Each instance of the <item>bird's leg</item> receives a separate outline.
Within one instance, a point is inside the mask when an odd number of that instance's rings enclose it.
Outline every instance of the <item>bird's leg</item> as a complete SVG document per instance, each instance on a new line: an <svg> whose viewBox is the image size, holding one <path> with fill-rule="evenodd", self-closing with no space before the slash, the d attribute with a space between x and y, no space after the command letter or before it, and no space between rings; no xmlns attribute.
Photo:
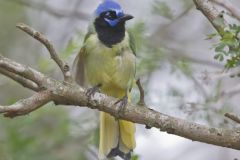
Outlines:
<svg viewBox="0 0 240 160"><path fill-rule="evenodd" d="M125 154L124 158L123 156L124 160L130 160L131 158L131 152L127 153L129 154Z"/></svg>
<svg viewBox="0 0 240 160"><path fill-rule="evenodd" d="M128 100L128 96L127 95L125 96L121 99L116 102L115 105L119 104L119 108L118 113L119 117L116 118L118 118L123 114L126 104L127 106Z"/></svg>
<svg viewBox="0 0 240 160"><path fill-rule="evenodd" d="M97 84L99 85L95 85L94 87L87 89L86 95L89 99L93 96L95 96L93 95L97 92L100 92L100 87L103 85L101 84Z"/></svg>

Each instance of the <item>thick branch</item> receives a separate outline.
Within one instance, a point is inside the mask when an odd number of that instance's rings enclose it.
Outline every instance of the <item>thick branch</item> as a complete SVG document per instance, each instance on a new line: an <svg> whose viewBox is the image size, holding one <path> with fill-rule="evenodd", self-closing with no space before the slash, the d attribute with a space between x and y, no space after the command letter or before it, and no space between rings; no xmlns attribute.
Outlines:
<svg viewBox="0 0 240 160"><path fill-rule="evenodd" d="M197 9L200 10L211 23L215 29L220 33L218 34L222 34L223 29L224 30L226 23L225 25L225 21L221 12L218 11L215 7L210 4L208 0L193 0L195 4Z"/></svg>
<svg viewBox="0 0 240 160"><path fill-rule="evenodd" d="M240 133L234 130L217 128L211 128L198 124L193 123L177 118L172 117L144 107L138 105L128 104L125 109L124 113L121 118L127 120L137 123L146 125L150 127L154 127L158 128L162 131L166 131L166 132L190 139L194 141L198 141L217 145L236 149L240 149ZM71 87L67 86L62 88L62 90L57 91L61 96L67 98L67 102L75 102L75 105L83 106L87 106L91 108L100 110L109 113L116 117L120 116L118 114L119 107L114 105L116 99L108 97L104 95L100 94L96 94L93 99L92 98L89 102L83 90L76 87Z"/></svg>
<svg viewBox="0 0 240 160"><path fill-rule="evenodd" d="M240 150L240 132L236 130L217 128L213 128L190 122L177 118L172 117L158 112L142 106L137 105L129 104L125 107L123 114L119 115L119 106L115 106L116 99L102 94L95 94L95 96L89 100L84 89L79 86L54 80L54 79L44 77L41 82L43 86L50 90L51 96L45 96L51 99L44 99L38 98L39 94L33 95L34 98L30 98L25 100L24 101L8 107L2 107L1 112L10 113L12 106L14 109L14 114L10 114L11 118L12 117L28 113L40 107L40 104L44 104L51 100L53 100L56 104L60 104L82 106L88 106L89 108L96 109L109 113L114 116L117 117L121 116L122 119L128 120L137 123L146 125L150 127L154 127L158 128L163 131L193 140L216 145ZM32 74L33 77L29 79L34 79ZM13 64L9 64L10 66ZM20 68L24 68L23 66Z"/></svg>
<svg viewBox="0 0 240 160"><path fill-rule="evenodd" d="M44 35L37 31L36 31L32 28L22 23L20 23L17 25L17 29L18 28L25 32L34 38L39 41L46 47L50 54L52 59L55 61L61 70L64 76L65 81L72 81L70 70L70 68L68 64L67 63L62 61L59 57L56 51L51 43Z"/></svg>

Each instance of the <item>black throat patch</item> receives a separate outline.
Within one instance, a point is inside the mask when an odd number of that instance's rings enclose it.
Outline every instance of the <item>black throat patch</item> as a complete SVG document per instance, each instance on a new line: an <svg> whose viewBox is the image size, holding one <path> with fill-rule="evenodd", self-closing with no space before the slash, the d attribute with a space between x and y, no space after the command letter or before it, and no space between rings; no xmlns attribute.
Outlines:
<svg viewBox="0 0 240 160"><path fill-rule="evenodd" d="M125 22L121 22L114 27L110 26L104 19L105 18L100 17L98 18L96 18L94 24L96 31L98 35L99 40L105 45L110 48L114 45L121 42L124 39L125 35Z"/></svg>

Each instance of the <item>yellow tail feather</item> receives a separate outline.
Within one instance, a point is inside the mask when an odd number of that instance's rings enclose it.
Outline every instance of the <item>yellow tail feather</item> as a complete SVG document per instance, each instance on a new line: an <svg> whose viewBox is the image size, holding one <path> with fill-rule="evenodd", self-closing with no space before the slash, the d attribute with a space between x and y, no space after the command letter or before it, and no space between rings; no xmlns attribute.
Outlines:
<svg viewBox="0 0 240 160"><path fill-rule="evenodd" d="M129 149L127 152L123 152L128 154L129 150L133 150L135 147L135 135L134 137L135 129L135 124L131 122L123 120L119 120L120 135L122 143Z"/></svg>
<svg viewBox="0 0 240 160"><path fill-rule="evenodd" d="M131 152L135 147L136 146L135 141L135 124L131 122L123 120L116 120L115 117L114 117L107 113L101 112L100 115L100 135L99 156L99 160L103 160L110 155L109 154L114 151L113 155L109 156L114 156L118 155L121 156L125 156ZM122 93L121 96L123 95Z"/></svg>

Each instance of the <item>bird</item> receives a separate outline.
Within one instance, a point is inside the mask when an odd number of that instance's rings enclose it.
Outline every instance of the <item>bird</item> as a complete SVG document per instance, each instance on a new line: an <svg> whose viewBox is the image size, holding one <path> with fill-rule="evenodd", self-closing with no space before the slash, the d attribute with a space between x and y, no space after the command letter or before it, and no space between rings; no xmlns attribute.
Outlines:
<svg viewBox="0 0 240 160"><path fill-rule="evenodd" d="M87 95L90 96L99 90L101 93L120 99L115 104L120 103L120 109L130 101L130 92L135 82L136 66L136 52L133 35L126 30L126 22L134 18L132 15L125 13L119 3L113 0L103 0L98 6L94 13L94 17L89 27L88 32L85 37L83 45L74 61L76 70L75 72L76 82L80 85L85 86L86 84L93 87L87 90ZM102 160L118 156L125 160L130 160L134 149L136 147L135 134L135 124L129 121L118 119L105 112L100 112L100 132L99 152L98 156L100 160Z"/></svg>

